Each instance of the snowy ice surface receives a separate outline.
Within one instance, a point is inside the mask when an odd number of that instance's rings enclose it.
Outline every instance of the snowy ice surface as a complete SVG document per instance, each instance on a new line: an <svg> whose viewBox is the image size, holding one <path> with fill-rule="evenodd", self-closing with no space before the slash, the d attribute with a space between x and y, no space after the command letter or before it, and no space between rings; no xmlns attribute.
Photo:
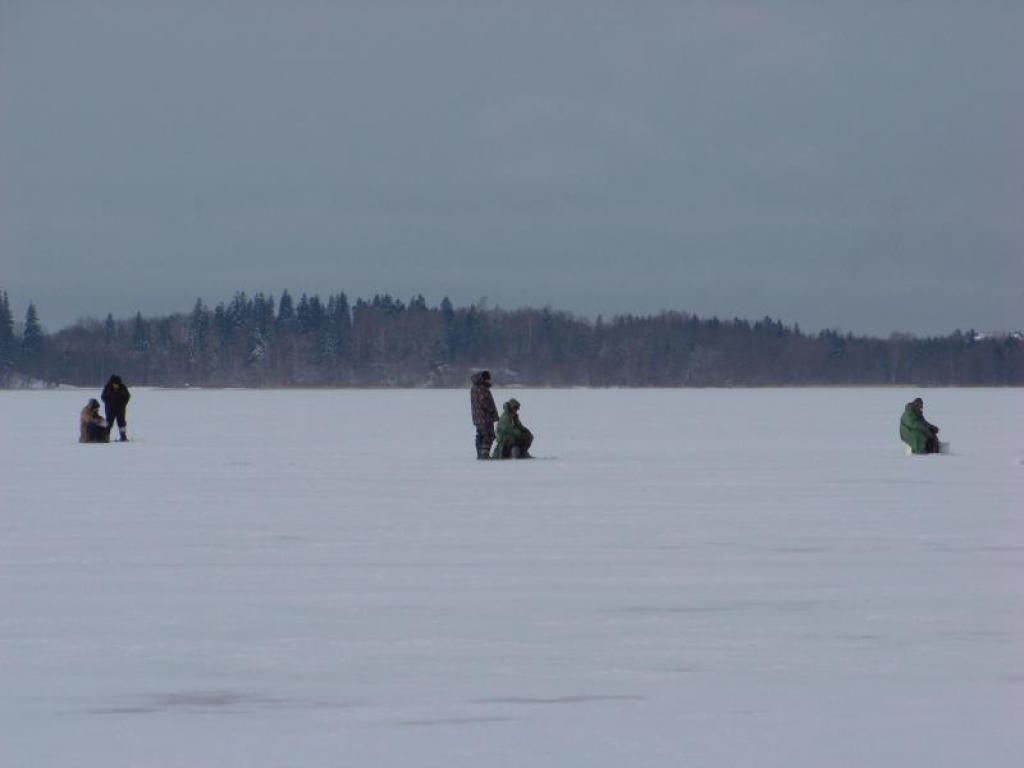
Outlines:
<svg viewBox="0 0 1024 768"><path fill-rule="evenodd" d="M686 390L516 390L525 423L537 433L535 462L476 462L467 391L179 391L138 389L129 407L130 444L78 445L76 415L92 391L0 392L0 766L180 767L347 766L581 766L976 767L1024 765L1024 411L1021 390L925 390L926 412L952 444L952 456L908 457L896 435L899 413L917 391L894 389Z"/></svg>

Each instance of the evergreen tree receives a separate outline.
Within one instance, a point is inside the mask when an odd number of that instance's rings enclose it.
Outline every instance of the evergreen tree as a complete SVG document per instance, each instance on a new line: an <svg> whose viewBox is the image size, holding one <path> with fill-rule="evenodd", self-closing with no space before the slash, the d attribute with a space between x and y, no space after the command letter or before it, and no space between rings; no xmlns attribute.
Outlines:
<svg viewBox="0 0 1024 768"><path fill-rule="evenodd" d="M221 344L226 344L230 339L232 331L232 325L226 308L223 302L219 302L215 309L213 316L213 325Z"/></svg>
<svg viewBox="0 0 1024 768"><path fill-rule="evenodd" d="M202 298L196 300L193 310L189 318L188 336L189 350L189 358L191 362L198 362L206 353L209 346L209 337L211 320L209 312L203 304Z"/></svg>
<svg viewBox="0 0 1024 768"><path fill-rule="evenodd" d="M8 296L6 292L1 292L0 297L0 383L4 383L15 365L15 342L13 318Z"/></svg>
<svg viewBox="0 0 1024 768"><path fill-rule="evenodd" d="M453 306L449 298L446 295L442 300L440 308L445 326L448 327L454 323L455 313Z"/></svg>
<svg viewBox="0 0 1024 768"><path fill-rule="evenodd" d="M318 331L322 329L326 314L325 309L318 295L314 294L308 301L308 307L307 330L312 331Z"/></svg>
<svg viewBox="0 0 1024 768"><path fill-rule="evenodd" d="M252 315L252 302L250 302L245 292L240 291L235 294L227 309L228 318L231 324L233 329L242 329L248 327L250 323Z"/></svg>
<svg viewBox="0 0 1024 768"><path fill-rule="evenodd" d="M310 328L310 301L307 295L303 293L298 303L296 311L296 320L299 333L307 333Z"/></svg>
<svg viewBox="0 0 1024 768"><path fill-rule="evenodd" d="M333 323L337 340L337 348L339 357L343 360L347 360L351 356L352 336L352 321L349 303L345 292L340 292L336 298Z"/></svg>
<svg viewBox="0 0 1024 768"><path fill-rule="evenodd" d="M451 360L455 358L459 346L458 331L456 327L456 314L453 306L449 298L446 295L442 300L440 308L442 318L445 359Z"/></svg>
<svg viewBox="0 0 1024 768"><path fill-rule="evenodd" d="M132 347L135 352L139 354L144 354L150 350L150 342L148 329L146 323L143 319L139 310L134 320L133 329L133 338Z"/></svg>
<svg viewBox="0 0 1024 768"><path fill-rule="evenodd" d="M251 303L250 322L249 356L247 362L251 364L258 364L262 366L269 364L269 355L271 344L271 335L274 325L274 297L266 297L259 291L254 296Z"/></svg>
<svg viewBox="0 0 1024 768"><path fill-rule="evenodd" d="M295 312L292 297L286 288L282 293L278 306L277 320L278 324L286 326L291 324L295 319Z"/></svg>
<svg viewBox="0 0 1024 768"><path fill-rule="evenodd" d="M265 338L269 337L274 321L274 300L273 296L266 297L261 292L254 295L252 303L252 315L251 322L254 332Z"/></svg>
<svg viewBox="0 0 1024 768"><path fill-rule="evenodd" d="M337 366L348 359L351 342L351 318L347 298L343 292L335 296L329 296L325 312L321 343L323 360L337 373Z"/></svg>
<svg viewBox="0 0 1024 768"><path fill-rule="evenodd" d="M37 311L33 303L30 303L27 309L21 347L23 359L29 366L38 361L42 353L44 341L44 334L38 319Z"/></svg>

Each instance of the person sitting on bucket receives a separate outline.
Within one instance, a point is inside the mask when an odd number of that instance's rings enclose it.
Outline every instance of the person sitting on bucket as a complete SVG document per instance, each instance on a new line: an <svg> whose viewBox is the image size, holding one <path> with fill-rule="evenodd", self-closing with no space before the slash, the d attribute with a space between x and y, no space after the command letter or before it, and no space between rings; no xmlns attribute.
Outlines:
<svg viewBox="0 0 1024 768"><path fill-rule="evenodd" d="M516 399L512 399L503 404L503 412L497 424L496 430L497 440L493 455L493 459L520 458L530 458L529 449L533 441L533 433L521 423L518 415L520 404Z"/></svg>
<svg viewBox="0 0 1024 768"><path fill-rule="evenodd" d="M79 443L104 443L109 442L110 427L99 413L100 404L95 398L91 398L80 414L80 432Z"/></svg>
<svg viewBox="0 0 1024 768"><path fill-rule="evenodd" d="M941 452L938 437L939 428L926 420L923 415L923 400L918 397L906 405L900 421L899 433L901 440L909 446L913 454L928 454Z"/></svg>

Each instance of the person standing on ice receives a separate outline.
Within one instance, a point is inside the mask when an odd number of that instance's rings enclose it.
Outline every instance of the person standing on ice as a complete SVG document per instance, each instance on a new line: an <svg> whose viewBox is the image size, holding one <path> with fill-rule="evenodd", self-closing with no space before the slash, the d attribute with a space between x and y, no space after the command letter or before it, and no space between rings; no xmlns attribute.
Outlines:
<svg viewBox="0 0 1024 768"><path fill-rule="evenodd" d="M528 451L533 441L533 433L521 423L518 413L521 405L515 398L503 404L503 411L497 426L497 441L493 455L493 459L519 459L532 458Z"/></svg>
<svg viewBox="0 0 1024 768"><path fill-rule="evenodd" d="M909 446L913 454L922 454L939 453L940 449L938 438L939 428L926 420L923 415L923 399L916 398L906 405L901 419L899 432L901 440Z"/></svg>
<svg viewBox="0 0 1024 768"><path fill-rule="evenodd" d="M471 377L472 388L470 393L472 422L476 428L476 450L478 459L489 459L491 446L495 438L494 422L498 419L498 412L491 391L491 373L487 370L482 370Z"/></svg>
<svg viewBox="0 0 1024 768"><path fill-rule="evenodd" d="M131 396L129 391L119 375L111 375L102 392L101 397L104 404L107 424L111 429L116 421L119 429L120 441L127 441L126 428L126 408Z"/></svg>

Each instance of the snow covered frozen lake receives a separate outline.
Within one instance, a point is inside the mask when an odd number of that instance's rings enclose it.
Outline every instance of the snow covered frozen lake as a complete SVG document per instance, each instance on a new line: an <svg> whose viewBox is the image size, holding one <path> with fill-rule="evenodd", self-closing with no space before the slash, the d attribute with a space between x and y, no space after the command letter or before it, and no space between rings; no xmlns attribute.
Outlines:
<svg viewBox="0 0 1024 768"><path fill-rule="evenodd" d="M77 414L93 391L0 392L0 766L185 767L598 766L1017 767L1024 758L1024 397L1020 390L797 389L785 390L506 390L495 386L496 399L519 398L524 422L536 432L535 461L476 462L467 391L272 391L132 390L128 445L78 445ZM951 456L907 457L896 433L902 406L918 393L953 449Z"/></svg>

